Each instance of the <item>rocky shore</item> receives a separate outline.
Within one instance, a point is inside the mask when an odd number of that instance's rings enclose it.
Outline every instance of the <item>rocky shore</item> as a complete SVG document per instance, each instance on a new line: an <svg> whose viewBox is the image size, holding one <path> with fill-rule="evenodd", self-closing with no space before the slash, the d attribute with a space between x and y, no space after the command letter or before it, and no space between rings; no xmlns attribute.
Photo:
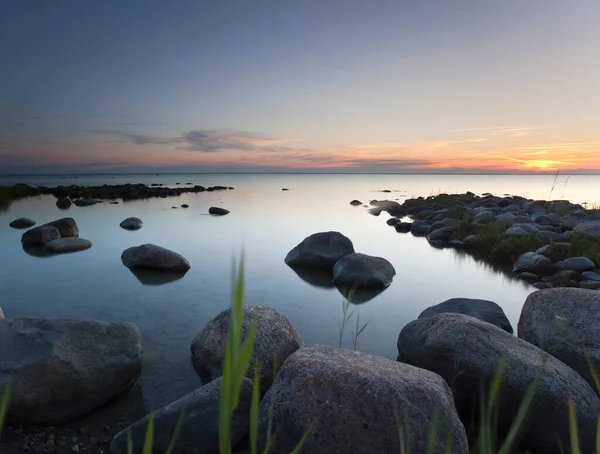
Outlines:
<svg viewBox="0 0 600 454"><path fill-rule="evenodd" d="M490 263L507 269L520 279L527 281L539 289L557 287L577 287L600 290L600 210L587 210L583 206L563 200L533 200L515 196L500 197L489 194L478 196L472 193L459 194L445 194L424 198L407 199L402 203L386 200L370 200L369 214L377 216L386 211L390 216L385 222L402 234L410 232L413 236L425 237L431 246L438 248L453 248L462 250ZM350 203L357 207L356 200Z"/></svg>

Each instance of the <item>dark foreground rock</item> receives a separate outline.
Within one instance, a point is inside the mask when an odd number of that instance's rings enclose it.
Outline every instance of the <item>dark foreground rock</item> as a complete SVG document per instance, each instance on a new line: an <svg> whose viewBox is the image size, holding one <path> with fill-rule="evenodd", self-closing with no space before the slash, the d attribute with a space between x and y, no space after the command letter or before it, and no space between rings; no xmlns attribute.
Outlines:
<svg viewBox="0 0 600 454"><path fill-rule="evenodd" d="M140 229L143 225L143 224L142 220L136 217L129 217L124 220L120 223L120 227L127 230L136 230Z"/></svg>
<svg viewBox="0 0 600 454"><path fill-rule="evenodd" d="M246 376L253 379L255 367L258 366L260 372L261 388L266 391L271 385L273 378L275 364L281 364L287 357L300 348L303 344L299 336L286 317L268 306L244 306L242 324L242 341L245 337L255 316L258 316L258 324L252 356ZM227 309L221 313L207 324L193 340L191 346L192 359L200 375L212 380L222 375L222 369L225 353L225 345L227 337L227 332L230 322L231 309Z"/></svg>
<svg viewBox="0 0 600 454"><path fill-rule="evenodd" d="M45 224L46 225L57 228L59 230L60 236L64 238L69 237L79 237L79 232L78 227L76 221L72 218L66 217L68 218L62 218L52 222Z"/></svg>
<svg viewBox="0 0 600 454"><path fill-rule="evenodd" d="M36 227L27 231L22 235L21 240L23 246L42 246L46 244L55 239L60 238L60 233L58 229L54 227L46 225L41 225L43 226Z"/></svg>
<svg viewBox="0 0 600 454"><path fill-rule="evenodd" d="M229 210L219 207L210 207L209 210L209 214L221 216L229 214L230 212Z"/></svg>
<svg viewBox="0 0 600 454"><path fill-rule="evenodd" d="M59 238L51 241L46 244L46 251L54 253L64 253L80 251L84 250L89 249L92 245L91 241L85 239L74 237L67 238Z"/></svg>
<svg viewBox="0 0 600 454"><path fill-rule="evenodd" d="M344 256L336 262L333 268L333 283L338 286L367 289L376 288L383 288L390 285L396 272L392 264L384 258L358 253L353 253Z"/></svg>
<svg viewBox="0 0 600 454"><path fill-rule="evenodd" d="M339 259L349 254L354 253L354 249L352 241L341 233L333 231L314 233L306 238L289 252L285 259L285 263L292 267L299 266L307 266L328 268L332 268Z"/></svg>
<svg viewBox="0 0 600 454"><path fill-rule="evenodd" d="M6 382L11 379L14 383L7 418L8 423L51 425L60 424L79 417L102 405L134 383L140 374L142 366L142 349L139 329L131 323L108 323L95 321L41 318L37 319L6 319L0 325L0 396L4 393Z"/></svg>
<svg viewBox="0 0 600 454"><path fill-rule="evenodd" d="M533 345L495 326L472 317L460 314L440 314L435 316L414 321L405 326L398 338L399 359L409 364L438 373L452 386L457 408L464 421L470 421L480 407L479 389L488 390L502 360L503 367L502 383L499 391L497 416L500 436L507 433L515 418L526 393L538 373L541 375L525 422L521 440L522 447L537 453L560 453L558 443L569 447L569 429L568 400L572 397L576 410L582 452L593 452L597 418L600 411L600 400L589 384L567 365Z"/></svg>
<svg viewBox="0 0 600 454"><path fill-rule="evenodd" d="M513 328L501 307L497 303L486 300L466 298L453 298L426 309L418 316L418 319L434 316L443 313L457 313L471 316L494 325L512 334Z"/></svg>
<svg viewBox="0 0 600 454"><path fill-rule="evenodd" d="M128 248L122 254L121 259L124 265L130 268L150 269L165 272L183 272L189 270L191 266L190 262L181 255L168 249L152 244L144 244L139 246Z"/></svg>
<svg viewBox="0 0 600 454"><path fill-rule="evenodd" d="M56 206L60 209L66 209L70 208L72 204L71 200L66 197L59 197L56 202Z"/></svg>
<svg viewBox="0 0 600 454"><path fill-rule="evenodd" d="M576 371L595 388L591 370L585 357L588 356L595 371L600 373L600 291L572 288L554 288L531 293L524 304L518 326L518 336L528 342L541 348L562 361Z"/></svg>
<svg viewBox="0 0 600 454"><path fill-rule="evenodd" d="M442 378L431 372L372 355L320 345L313 345L299 350L285 361L270 390L261 402L259 417L259 445L265 447L269 417L272 417L272 428L278 433L270 452L276 454L289 454L309 429L311 429L301 451L313 454L396 453L405 452L400 444L399 427L411 426L403 435L412 453L425 453L431 420L435 411L438 415L438 441L433 452L443 453L447 434L452 442L452 453L468 453L468 447L464 428L457 415L450 390Z"/></svg>
<svg viewBox="0 0 600 454"><path fill-rule="evenodd" d="M18 229L28 228L33 227L36 223L37 222L31 219L27 218L22 217L24 218L20 218L16 219L9 224L9 226Z"/></svg>
<svg viewBox="0 0 600 454"><path fill-rule="evenodd" d="M219 404L221 379L218 378L174 402L154 412L153 452L160 453L165 453L169 447L182 412L185 412L173 452L189 454L219 454ZM231 443L234 448L247 434L249 426L249 414L252 395L252 381L244 377L242 382L238 407L233 413L231 429ZM149 418L145 417L126 429L117 434L111 443L110 448L110 454L128 454L128 432L130 430L134 454L141 454L144 443Z"/></svg>

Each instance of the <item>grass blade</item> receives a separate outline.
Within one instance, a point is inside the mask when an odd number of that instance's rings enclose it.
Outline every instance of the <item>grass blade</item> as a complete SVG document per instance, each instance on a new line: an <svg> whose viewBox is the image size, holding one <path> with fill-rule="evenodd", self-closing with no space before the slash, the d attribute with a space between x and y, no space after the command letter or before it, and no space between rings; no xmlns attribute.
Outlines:
<svg viewBox="0 0 600 454"><path fill-rule="evenodd" d="M128 439L127 448L127 454L133 454L133 442L132 438L131 427L128 427L127 430L127 441Z"/></svg>
<svg viewBox="0 0 600 454"><path fill-rule="evenodd" d="M150 412L149 419L144 441L143 450L142 449L143 454L153 454L153 443L154 421L154 412Z"/></svg>
<svg viewBox="0 0 600 454"><path fill-rule="evenodd" d="M258 317L255 317L249 329L242 347L239 353L236 364L236 372L234 378L235 385L233 390L232 401L232 408L237 408L241 387L241 383L250 364L251 359L254 347L254 342L258 326Z"/></svg>
<svg viewBox="0 0 600 454"><path fill-rule="evenodd" d="M426 448L426 454L433 454L436 447L437 441L438 436L437 431L438 418L439 416L437 408L435 408L433 414L431 423L428 432L428 436Z"/></svg>
<svg viewBox="0 0 600 454"><path fill-rule="evenodd" d="M176 444L184 423L185 418L187 415L187 407L184 407L181 412L176 425L172 438L165 453L166 454L173 454Z"/></svg>
<svg viewBox="0 0 600 454"><path fill-rule="evenodd" d="M306 440L310 433L311 429L309 426L309 429L305 432L300 440L296 446L291 452L290 454L299 454Z"/></svg>
<svg viewBox="0 0 600 454"><path fill-rule="evenodd" d="M2 399L0 402L0 439L1 437L3 428L6 415L8 411L8 407L12 391L12 381L8 381L6 384L5 390L3 394Z"/></svg>
<svg viewBox="0 0 600 454"><path fill-rule="evenodd" d="M572 397L569 397L568 403L569 411L569 430L571 449L571 454L580 454L579 440L578 436L577 421L574 404Z"/></svg>
<svg viewBox="0 0 600 454"><path fill-rule="evenodd" d="M253 387L250 411L250 419L249 424L250 434L249 432L250 440L251 454L258 454L257 440L260 398L260 378L259 367L257 366L254 371Z"/></svg>

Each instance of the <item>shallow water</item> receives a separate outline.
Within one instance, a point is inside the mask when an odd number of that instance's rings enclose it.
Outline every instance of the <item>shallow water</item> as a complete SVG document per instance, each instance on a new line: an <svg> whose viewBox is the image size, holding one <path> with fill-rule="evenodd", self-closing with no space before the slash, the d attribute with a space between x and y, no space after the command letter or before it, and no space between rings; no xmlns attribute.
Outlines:
<svg viewBox="0 0 600 454"><path fill-rule="evenodd" d="M15 203L0 215L0 304L7 317L44 316L131 321L139 326L143 336L145 364L140 383L148 407L161 406L196 388L201 383L190 362L189 342L208 321L229 305L232 259L244 251L246 260L247 303L268 304L287 316L306 344L319 343L337 345L343 297L337 289L309 284L283 263L286 253L308 235L319 231L336 230L351 238L357 251L388 258L398 271L389 289L363 304L353 306L363 322L371 322L359 339L358 349L395 359L397 333L426 307L459 296L490 299L500 304L516 329L520 308L533 288L453 250L432 249L424 239L398 233L386 224L387 213L377 217L367 214L366 208L349 206L350 200L395 199L442 192L508 193L547 199L554 177L528 176L283 175L125 175L114 176L80 176L77 180L54 177L0 177L0 185L21 182L43 185L145 183L223 185L236 187L231 191L185 194L180 197L71 208L65 211L57 209L53 196L43 196ZM9 227L7 223L21 216L31 217L41 224L67 215L76 218L82 238L90 239L94 246L86 251L49 257L30 255L21 248L20 238L23 232ZM145 275L135 275L120 262L123 249L148 242L172 249L189 259L193 267L182 279L160 283ZM584 201L591 192L600 193L599 176L572 177L566 186L572 201ZM144 220L144 228L133 232L120 229L119 222L132 215ZM216 217L206 214L213 204L232 210L228 216ZM351 322L344 339L344 346L351 348L351 335L355 328ZM188 209L171 209L184 203L190 204ZM563 190L555 190L553 198L561 198ZM392 193L376 192L388 188Z"/></svg>

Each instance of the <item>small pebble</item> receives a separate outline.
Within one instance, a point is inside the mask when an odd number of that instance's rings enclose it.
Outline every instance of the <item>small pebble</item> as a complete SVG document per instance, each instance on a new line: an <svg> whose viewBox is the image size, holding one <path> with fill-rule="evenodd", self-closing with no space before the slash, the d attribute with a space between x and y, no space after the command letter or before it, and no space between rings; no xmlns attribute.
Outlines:
<svg viewBox="0 0 600 454"><path fill-rule="evenodd" d="M79 451L79 447L78 445L74 445L72 448L72 451L77 452Z"/></svg>

